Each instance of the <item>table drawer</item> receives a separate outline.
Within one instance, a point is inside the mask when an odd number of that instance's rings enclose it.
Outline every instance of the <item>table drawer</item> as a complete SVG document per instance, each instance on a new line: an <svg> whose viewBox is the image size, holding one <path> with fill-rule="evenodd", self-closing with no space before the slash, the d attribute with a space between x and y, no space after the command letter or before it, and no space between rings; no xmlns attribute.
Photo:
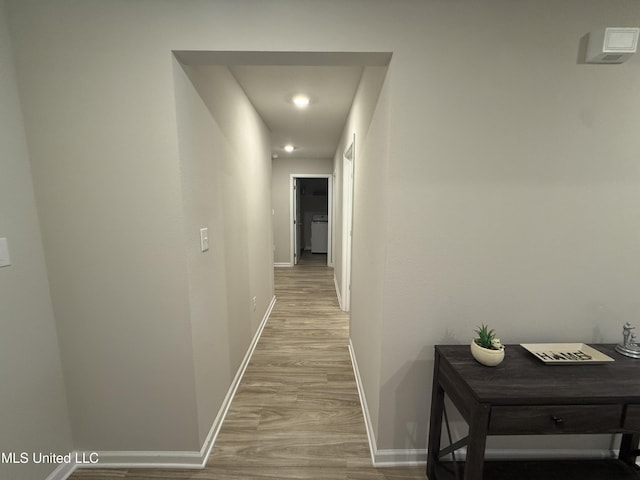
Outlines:
<svg viewBox="0 0 640 480"><path fill-rule="evenodd" d="M640 432L640 405L627 405L626 410L625 418L623 426L625 430L631 431Z"/></svg>
<svg viewBox="0 0 640 480"><path fill-rule="evenodd" d="M526 406L498 406L491 409L489 428L489 434L525 434L604 433L620 431L622 423L622 405L571 405L549 406Z"/></svg>

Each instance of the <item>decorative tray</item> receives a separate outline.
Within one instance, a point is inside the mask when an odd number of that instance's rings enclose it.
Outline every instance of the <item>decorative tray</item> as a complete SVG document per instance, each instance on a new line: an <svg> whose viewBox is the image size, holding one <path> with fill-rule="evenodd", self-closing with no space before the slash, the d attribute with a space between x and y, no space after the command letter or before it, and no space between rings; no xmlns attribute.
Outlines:
<svg viewBox="0 0 640 480"><path fill-rule="evenodd" d="M583 343L547 343L545 344L521 344L521 346L531 353L537 358L546 364L553 365L602 364L615 361L614 359Z"/></svg>

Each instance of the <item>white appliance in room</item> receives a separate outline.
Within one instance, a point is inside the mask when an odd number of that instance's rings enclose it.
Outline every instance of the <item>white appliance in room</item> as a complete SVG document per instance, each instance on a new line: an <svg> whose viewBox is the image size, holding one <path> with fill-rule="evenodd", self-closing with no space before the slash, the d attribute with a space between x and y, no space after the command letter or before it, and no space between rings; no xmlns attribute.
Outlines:
<svg viewBox="0 0 640 480"><path fill-rule="evenodd" d="M311 253L327 253L328 231L328 215L323 215L317 214L312 217L311 232Z"/></svg>

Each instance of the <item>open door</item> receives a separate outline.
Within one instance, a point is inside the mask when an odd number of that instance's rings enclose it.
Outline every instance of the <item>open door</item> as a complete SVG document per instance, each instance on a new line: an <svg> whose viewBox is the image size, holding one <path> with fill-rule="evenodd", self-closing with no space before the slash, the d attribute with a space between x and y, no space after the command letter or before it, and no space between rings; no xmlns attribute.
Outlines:
<svg viewBox="0 0 640 480"><path fill-rule="evenodd" d="M312 250L310 243L312 239L310 212L320 214L324 214L326 218L326 225L324 231L326 231L326 266L333 266L332 246L333 216L333 174L290 174L290 257L291 265L297 265L305 249ZM309 200L309 183L324 178L322 192L311 194L312 197L316 196L316 200ZM324 205L320 208L317 201L318 197L324 198ZM307 195L302 192L306 187ZM314 184L314 191L317 186Z"/></svg>

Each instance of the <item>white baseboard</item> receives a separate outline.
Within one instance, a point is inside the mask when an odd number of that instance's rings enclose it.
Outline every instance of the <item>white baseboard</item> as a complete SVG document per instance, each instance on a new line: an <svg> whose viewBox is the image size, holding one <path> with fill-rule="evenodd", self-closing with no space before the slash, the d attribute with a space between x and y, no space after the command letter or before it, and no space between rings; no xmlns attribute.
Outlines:
<svg viewBox="0 0 640 480"><path fill-rule="evenodd" d="M67 465L65 469L61 469L62 465L45 480L65 480L78 468L160 468L199 469L204 468L234 396L276 302L275 295L271 301L239 367L200 451L172 451L166 452L150 451L121 451L73 452L73 458L88 459L81 463L77 462ZM92 463L88 460L97 458L97 462ZM53 476L59 469L61 472Z"/></svg>
<svg viewBox="0 0 640 480"><path fill-rule="evenodd" d="M293 264L289 262L278 262L274 263L274 265L275 268L288 268L293 267Z"/></svg>
<svg viewBox="0 0 640 480"><path fill-rule="evenodd" d="M379 450L376 443L375 433L370 415L358 366L355 353L351 339L349 339L348 347L350 355L358 392L363 413L365 425L369 446L372 465L377 468L404 466L413 466L426 464L426 449L418 450Z"/></svg>
<svg viewBox="0 0 640 480"><path fill-rule="evenodd" d="M199 469L203 468L206 461L206 456L203 458L202 452L194 451L99 451L95 452L75 452L80 459L83 456L88 459L93 454L97 460L97 462L76 463L75 467L79 469L102 468L120 468L124 469L133 468L153 468L176 469ZM206 441L204 445L208 445Z"/></svg>
<svg viewBox="0 0 640 480"><path fill-rule="evenodd" d="M485 454L485 460L558 460L605 459L618 457L616 451L605 449L486 449ZM373 465L378 468L420 466L425 465L427 460L427 449L399 449L395 450L375 450ZM466 451L464 447L456 452L456 460L464 462L466 458ZM453 460L450 455L442 459L445 462Z"/></svg>
<svg viewBox="0 0 640 480"><path fill-rule="evenodd" d="M271 314L276 302L275 294L271 300L256 331L232 382L209 432L201 449L200 454L201 460L199 468L204 468L210 453L221 428L232 401L261 336Z"/></svg>
<svg viewBox="0 0 640 480"><path fill-rule="evenodd" d="M53 472L46 477L46 480L65 480L75 471L76 467L76 463L65 463L59 465ZM74 453L72 453L72 458L75 458Z"/></svg>
<svg viewBox="0 0 640 480"><path fill-rule="evenodd" d="M607 449L579 449L574 449L487 449L485 453L485 458L489 460L542 460L585 459L608 459L617 457L617 452ZM459 456L464 460L466 457L466 450Z"/></svg>
<svg viewBox="0 0 640 480"><path fill-rule="evenodd" d="M426 465L427 453L426 449L382 449L375 452L374 466L377 468L396 467L405 467Z"/></svg>
<svg viewBox="0 0 640 480"><path fill-rule="evenodd" d="M377 449L375 435L364 392L355 354L355 353L351 339L349 337L348 349L350 355L358 392L365 422L365 427L368 439L372 464L376 467L376 455Z"/></svg>
<svg viewBox="0 0 640 480"><path fill-rule="evenodd" d="M365 425L369 446L372 465L377 468L404 466L410 466L426 464L426 449L420 450L379 450L376 443L375 433L369 411L359 370L355 353L351 339L349 339L348 347L350 355L358 392L363 413Z"/></svg>
<svg viewBox="0 0 640 480"><path fill-rule="evenodd" d="M334 285L336 293L339 306L342 311L344 311L342 301L340 290L337 282L337 278L334 274L333 281L334 279Z"/></svg>
<svg viewBox="0 0 640 480"><path fill-rule="evenodd" d="M485 452L485 459L490 460L573 460L603 459L617 458L618 452L611 449L582 449L578 448L558 449L494 449L488 448ZM466 448L464 447L456 451L456 460L461 461L465 461L466 457ZM451 461L452 457L448 454L442 461ZM424 453L424 462L426 462L426 450Z"/></svg>

